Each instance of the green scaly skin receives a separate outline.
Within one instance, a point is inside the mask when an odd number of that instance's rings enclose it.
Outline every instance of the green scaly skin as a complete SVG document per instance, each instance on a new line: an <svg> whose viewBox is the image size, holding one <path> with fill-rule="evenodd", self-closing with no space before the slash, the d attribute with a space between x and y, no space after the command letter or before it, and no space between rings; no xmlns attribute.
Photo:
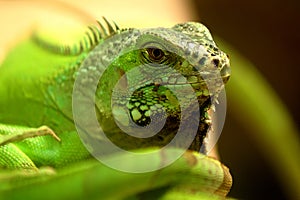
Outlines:
<svg viewBox="0 0 300 200"><path fill-rule="evenodd" d="M0 68L0 136L0 167L10 169L36 169L41 166L62 167L91 157L78 136L74 125L72 113L72 95L74 79L84 71L77 71L84 60L91 70L103 70L103 66L97 67L95 63L111 63L99 81L96 96L96 107L98 120L108 137L116 144L125 149L139 149L165 146L175 136L180 121L189 119L181 119L180 108L195 110L184 90L191 85L196 95L201 115L197 125L198 129L196 137L188 149L199 151L211 123L207 112L211 107L223 85L216 80L220 73L225 84L229 78L229 61L226 55L218 49L206 27L199 23L191 22L182 24L178 24L171 28L157 28L144 32L137 29L124 29L114 28L108 23L107 30L100 26L100 30L89 26L90 33L86 39L75 42L73 46L64 46L47 41L37 35L15 47L7 57ZM112 113L122 119L121 123L126 126L130 119L140 126L145 126L151 123L150 116L161 116L162 110L159 105L163 106L167 116L166 125L158 134L150 138L142 139L134 138L123 133L115 123ZM134 91L130 99L118 94L112 107L110 100L114 86L123 74L130 83L130 90ZM177 100L178 96L172 93L168 87L180 87L181 95L186 99L181 106ZM183 80L178 77L170 77L170 72L162 68L159 64L167 65L184 76ZM157 68L155 76L160 75L159 85L151 77L146 77L148 68ZM119 37L108 42L110 52L103 52L103 42L112 36ZM129 71L141 65L146 66L142 71L136 71L126 76ZM220 164L220 171L218 177L223 177L221 183L214 191L218 190L224 178L224 170ZM129 110L128 114L120 112L124 103ZM206 80L202 78L202 72L206 72ZM208 90L207 84L213 85ZM134 49L130 50L132 44L134 44ZM144 87L137 87L142 83ZM36 128L44 125L48 127Z"/></svg>

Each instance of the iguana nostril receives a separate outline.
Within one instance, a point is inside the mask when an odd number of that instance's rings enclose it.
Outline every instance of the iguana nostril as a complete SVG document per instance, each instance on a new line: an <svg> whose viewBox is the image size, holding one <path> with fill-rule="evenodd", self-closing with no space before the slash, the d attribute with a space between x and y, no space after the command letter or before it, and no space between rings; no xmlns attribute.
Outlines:
<svg viewBox="0 0 300 200"><path fill-rule="evenodd" d="M213 59L212 61L215 67L218 68L220 63L220 60L218 59Z"/></svg>

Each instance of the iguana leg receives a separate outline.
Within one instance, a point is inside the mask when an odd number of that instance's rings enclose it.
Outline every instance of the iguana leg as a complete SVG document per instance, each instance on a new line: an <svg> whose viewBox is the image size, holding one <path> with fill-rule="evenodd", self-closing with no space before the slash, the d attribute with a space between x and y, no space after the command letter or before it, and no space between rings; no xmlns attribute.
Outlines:
<svg viewBox="0 0 300 200"><path fill-rule="evenodd" d="M10 125L4 124L0 124L0 167L5 168L13 169L17 169L21 168L24 169L37 169L37 168L31 159L17 147L14 143L22 141L28 138L31 138L39 136L49 135L53 136L56 140L61 141L50 128L44 126L37 128L30 128L22 126Z"/></svg>

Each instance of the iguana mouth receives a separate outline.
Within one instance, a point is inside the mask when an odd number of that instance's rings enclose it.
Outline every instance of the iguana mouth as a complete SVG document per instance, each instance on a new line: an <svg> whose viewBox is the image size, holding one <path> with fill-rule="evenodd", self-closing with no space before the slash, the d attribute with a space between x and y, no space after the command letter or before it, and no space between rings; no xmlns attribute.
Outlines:
<svg viewBox="0 0 300 200"><path fill-rule="evenodd" d="M218 78L212 78L209 80L201 79L197 81L193 81L177 82L170 82L160 81L162 82L157 81L157 83L155 80L153 84L157 86L180 86L178 87L185 86L192 86L194 89L207 88L207 84L209 84L209 81L218 80L220 80L220 77ZM230 76L229 75L227 76L221 77L221 78L223 81L223 82L228 80Z"/></svg>
<svg viewBox="0 0 300 200"><path fill-rule="evenodd" d="M229 79L231 74L231 70L229 66L226 64L222 67L222 68L220 72L220 74L223 80L224 84L228 82Z"/></svg>
<svg viewBox="0 0 300 200"><path fill-rule="evenodd" d="M157 79L153 81L154 85L161 85L159 86L168 85L187 85L198 84L202 84L206 82L199 77L195 76L183 77L185 76L176 77L172 76L174 77L168 77Z"/></svg>

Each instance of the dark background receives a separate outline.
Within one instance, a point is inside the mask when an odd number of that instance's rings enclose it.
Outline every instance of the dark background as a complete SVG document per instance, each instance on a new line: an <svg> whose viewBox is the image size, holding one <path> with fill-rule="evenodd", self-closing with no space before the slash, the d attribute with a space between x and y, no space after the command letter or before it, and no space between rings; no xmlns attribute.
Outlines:
<svg viewBox="0 0 300 200"><path fill-rule="evenodd" d="M208 25L212 33L218 35L231 44L253 63L269 82L288 108L299 129L300 115L300 107L299 102L300 88L299 84L300 52L300 1L294 0L263 0L244 1L238 0L194 0L199 17L199 20ZM230 196L245 199L287 199L287 196L282 189L279 181L272 170L270 165L262 156L256 147L250 136L247 132L247 127L241 127L237 121L235 116L230 112L230 105L229 105L224 129L219 142L219 149L221 156L223 162L228 165L233 175L234 181L233 187ZM232 66L233 74L235 66Z"/></svg>

